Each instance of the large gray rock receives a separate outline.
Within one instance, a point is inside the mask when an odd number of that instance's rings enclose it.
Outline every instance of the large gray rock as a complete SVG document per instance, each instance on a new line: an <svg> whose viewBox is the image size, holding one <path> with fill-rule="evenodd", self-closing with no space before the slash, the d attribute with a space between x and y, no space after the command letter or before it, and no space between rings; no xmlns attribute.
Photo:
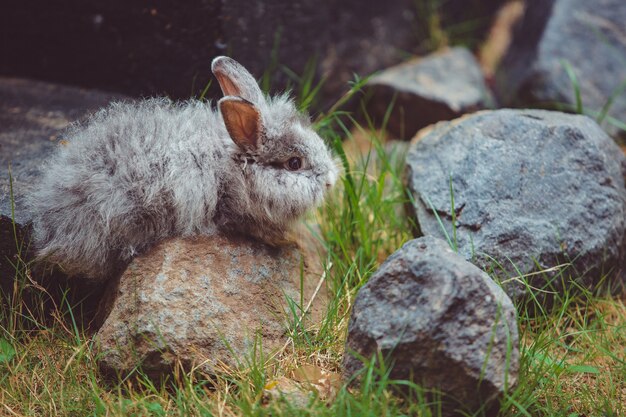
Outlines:
<svg viewBox="0 0 626 417"><path fill-rule="evenodd" d="M316 252L302 244L275 248L244 238L217 236L212 237L199 237L195 239L172 239L161 243L148 253L133 260L119 280L110 284L107 299L103 304L101 315L105 320L97 335L100 367L107 373L128 373L140 365L147 374L155 377L170 372L179 360L187 369L194 366L205 372L214 373L224 364L233 368L249 357L256 342L262 342L262 350L267 355L284 344L288 320L294 321L287 305L286 297L291 298L299 306L302 274L304 308L312 297L321 276L321 262ZM326 306L327 294L323 285L313 303L306 322L319 320Z"/></svg>
<svg viewBox="0 0 626 417"><path fill-rule="evenodd" d="M457 47L422 58L418 58L397 66L389 68L368 81L368 91L371 95L367 105L368 114L379 126L383 122L389 106L393 105L386 127L396 138L411 139L418 130L435 122L454 119L462 115L488 107L492 100L478 63L470 51L462 47Z"/></svg>
<svg viewBox="0 0 626 417"><path fill-rule="evenodd" d="M527 293L525 282L535 288L559 292L571 279L591 289L605 277L617 287L624 285L626 258L626 190L624 186L625 158L618 146L589 117L539 110L499 110L482 112L456 121L440 124L413 145L407 157L408 186L413 196L413 207L418 226L425 235L453 237L451 186L453 190L456 234L459 253L481 268L490 270L505 282L503 287L511 297L517 298Z"/></svg>
<svg viewBox="0 0 626 417"><path fill-rule="evenodd" d="M27 228L32 218L24 202L24 197L36 183L41 174L40 170L47 157L53 152L60 134L65 127L90 111L94 111L115 99L122 99L122 96L28 80L8 78L0 78L0 283L16 275L13 266L17 261L18 248L22 245L23 257L27 259ZM13 219L18 237L17 244L14 236ZM11 178L12 176L13 200L11 198ZM14 204L14 220L11 212Z"/></svg>
<svg viewBox="0 0 626 417"><path fill-rule="evenodd" d="M624 23L626 19L626 2L622 0L527 0L525 16L515 35L514 40L497 74L497 82L499 93L505 105L554 107L559 104L573 109L576 102L575 89L563 63L571 65L580 88L584 109L592 114L598 114L612 95L618 92L609 111L609 115L625 122L626 106L626 89L622 88L626 77L626 32ZM605 121L602 126L612 135L626 135L625 131Z"/></svg>
<svg viewBox="0 0 626 417"><path fill-rule="evenodd" d="M412 379L423 387L440 389L444 393L442 415L452 415L455 409L474 411L496 406L496 399L516 383L519 363L518 338L515 308L510 300L488 275L453 252L444 241L431 237L425 237L410 241L388 258L357 294L350 321L344 363L346 376L355 376L363 363L350 352L369 358L379 351L392 362L391 379Z"/></svg>

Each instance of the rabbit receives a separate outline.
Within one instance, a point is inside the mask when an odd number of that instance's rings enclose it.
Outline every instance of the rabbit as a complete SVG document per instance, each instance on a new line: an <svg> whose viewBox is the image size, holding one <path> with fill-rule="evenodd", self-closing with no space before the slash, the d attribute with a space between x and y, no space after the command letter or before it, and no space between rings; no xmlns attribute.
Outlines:
<svg viewBox="0 0 626 417"><path fill-rule="evenodd" d="M57 151L46 164L41 181L28 198L33 217L33 238L37 258L58 264L67 275L102 280L118 272L134 258L164 238L177 236L210 235L219 231L248 235L272 245L280 244L288 227L309 209L319 205L338 177L338 167L328 147L313 129L308 117L298 112L288 94L266 97L251 74L235 60L223 56L213 59L211 67L224 95L214 111L209 104L196 100L176 103L164 98L152 98L133 103L116 102L90 116L85 122L71 125Z"/></svg>

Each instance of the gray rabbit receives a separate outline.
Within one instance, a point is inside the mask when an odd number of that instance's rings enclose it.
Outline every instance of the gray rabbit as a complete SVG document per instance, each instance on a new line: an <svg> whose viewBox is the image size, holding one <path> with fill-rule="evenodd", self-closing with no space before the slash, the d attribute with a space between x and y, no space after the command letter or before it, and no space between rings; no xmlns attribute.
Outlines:
<svg viewBox="0 0 626 417"><path fill-rule="evenodd" d="M66 273L97 279L107 278L137 255L165 237L211 234L219 230L247 234L271 244L280 242L289 226L308 209L320 204L326 191L334 184L338 175L337 167L326 144L313 130L307 117L301 115L286 95L265 97L252 75L236 61L226 56L213 59L212 70L225 96L218 103L219 113L205 103L194 100L178 103L162 98L144 100L134 104L115 103L91 116L85 123L73 125L66 134L64 143L46 166L43 178L28 200L33 213L33 237L38 256L60 265Z"/></svg>

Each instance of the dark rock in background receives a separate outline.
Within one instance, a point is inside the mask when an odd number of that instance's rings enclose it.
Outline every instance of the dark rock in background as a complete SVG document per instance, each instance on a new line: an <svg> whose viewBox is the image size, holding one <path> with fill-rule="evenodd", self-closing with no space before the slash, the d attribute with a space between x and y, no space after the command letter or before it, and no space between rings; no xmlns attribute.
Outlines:
<svg viewBox="0 0 626 417"><path fill-rule="evenodd" d="M485 410L497 404L496 399L516 383L519 364L518 336L515 307L502 289L485 273L452 251L446 242L432 237L425 237L410 241L388 258L357 294L350 319L344 364L346 376L351 377L362 368L362 362L350 353L355 352L369 359L379 351L392 363L391 379L410 379L427 388L439 388L444 393L442 415L449 416L457 408L470 411Z"/></svg>
<svg viewBox="0 0 626 417"><path fill-rule="evenodd" d="M595 117L612 95L617 94L608 114L622 122L626 122L626 28L626 3L622 0L527 0L526 14L515 35L513 43L497 74L498 91L504 105L533 106L574 109L576 103L575 88L565 69L564 63L571 65L580 89L583 108ZM601 125L613 136L626 136L626 131L606 121Z"/></svg>
<svg viewBox="0 0 626 417"><path fill-rule="evenodd" d="M40 174L40 169L49 154L53 152L60 133L68 124L80 118L88 112L93 111L115 99L122 99L122 96L29 80L6 78L0 78L0 282L6 282L14 277L15 271L13 266L17 261L18 246L24 243L23 250L28 247L28 242L24 242L31 216L24 204L23 197L36 182ZM15 228L18 235L18 243L15 238L13 224L10 187L9 165L13 182L13 198L15 213Z"/></svg>
<svg viewBox="0 0 626 417"><path fill-rule="evenodd" d="M219 235L192 239L170 239L159 244L149 252L134 259L119 280L111 282L107 291L109 296L103 307L104 322L97 335L99 365L108 374L126 374L141 366L143 371L156 379L172 371L179 361L189 369L194 366L202 371L213 374L225 365L235 370L253 352L257 337L261 337L263 351L267 356L284 344L287 324L296 320L290 312L286 297L297 303L303 298L306 305L313 297L322 272L322 263L317 253L312 253L307 249L315 239L311 234L300 235L300 245L292 244L276 248L247 238L228 238ZM316 294L305 323L318 322L324 314L328 300L328 292L324 288Z"/></svg>
<svg viewBox="0 0 626 417"><path fill-rule="evenodd" d="M450 186L453 190L455 221L459 253L483 269L491 270L506 282L503 287L514 300L526 294L525 281L535 288L559 292L572 279L589 288L594 288L603 277L617 288L626 285L626 190L624 184L626 160L618 145L589 117L541 110L499 110L482 112L456 121L439 124L413 145L407 157L408 185L414 199L414 213L422 234L444 237L439 218L449 237L453 236ZM557 267L549 272L534 274L538 271Z"/></svg>
<svg viewBox="0 0 626 417"><path fill-rule="evenodd" d="M415 9L412 0L394 0L390 2L325 0L321 2L313 2L274 0L255 3L251 8L249 1L241 0L224 3L222 15L233 19L223 22L224 37L235 59L240 59L243 64L249 62L256 76L260 76L264 70L271 66L271 58L274 42L278 33L280 42L277 51L278 62L290 68L297 74L301 74L310 58L316 59L319 71L326 79L323 90L331 102L336 100L348 89L347 82L353 79L353 73L366 74L401 61L405 51L414 51L416 42L412 30L415 20ZM278 73L273 75L277 85L285 85L285 76Z"/></svg>
<svg viewBox="0 0 626 417"><path fill-rule="evenodd" d="M202 90L211 78L210 66L211 58L225 51L219 48L220 31L219 12L221 5L220 0L192 0L182 3L170 0L143 2L84 0L64 0L52 3L27 0L3 5L0 29L0 53L3 58L0 62L0 74L39 79L84 87L149 96L166 94L186 98Z"/></svg>
<svg viewBox="0 0 626 417"><path fill-rule="evenodd" d="M246 0L192 0L182 3L170 0L160 0L148 3L130 3L121 1L65 0L51 4L27 0L5 6L0 17L0 56L0 74L36 78L93 88L123 92L135 96L169 95L175 98L187 98L202 91L210 79L210 61L215 55L230 54L259 78L269 69L272 74L274 88L283 89L289 80L280 65L286 65L297 74L302 74L310 58L316 59L318 73L328 77L322 92L324 100L334 102L346 88L353 72L364 75L399 62L409 53L424 53L419 45L430 33L433 18L445 28L450 27L461 39L480 38L502 0L472 0L469 8L466 0L447 1L442 5L422 7L412 0L392 0L387 2L326 0L319 2L269 0L252 3ZM219 96L214 82L211 95ZM441 14L435 18L429 16L433 11Z"/></svg>
<svg viewBox="0 0 626 417"><path fill-rule="evenodd" d="M405 139L411 139L419 129L442 120L450 120L487 107L492 103L491 94L485 84L479 64L468 49L457 47L413 60L385 70L368 81L368 92L370 96L367 103L368 114L377 126L381 126L390 105L394 104L385 128L397 137Z"/></svg>

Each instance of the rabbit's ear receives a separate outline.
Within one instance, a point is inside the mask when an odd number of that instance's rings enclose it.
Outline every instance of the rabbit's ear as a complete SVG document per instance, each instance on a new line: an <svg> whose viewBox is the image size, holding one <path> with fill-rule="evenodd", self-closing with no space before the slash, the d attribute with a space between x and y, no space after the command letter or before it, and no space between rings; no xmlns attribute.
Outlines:
<svg viewBox="0 0 626 417"><path fill-rule="evenodd" d="M262 92L253 76L240 64L231 58L224 56L218 56L212 62L211 69L218 81L224 96L239 96L253 103L260 104L264 99Z"/></svg>
<svg viewBox="0 0 626 417"><path fill-rule="evenodd" d="M261 117L258 108L250 102L242 98L229 96L221 99L218 103L219 108L227 130L233 141L241 148L245 150L256 150L261 132Z"/></svg>

